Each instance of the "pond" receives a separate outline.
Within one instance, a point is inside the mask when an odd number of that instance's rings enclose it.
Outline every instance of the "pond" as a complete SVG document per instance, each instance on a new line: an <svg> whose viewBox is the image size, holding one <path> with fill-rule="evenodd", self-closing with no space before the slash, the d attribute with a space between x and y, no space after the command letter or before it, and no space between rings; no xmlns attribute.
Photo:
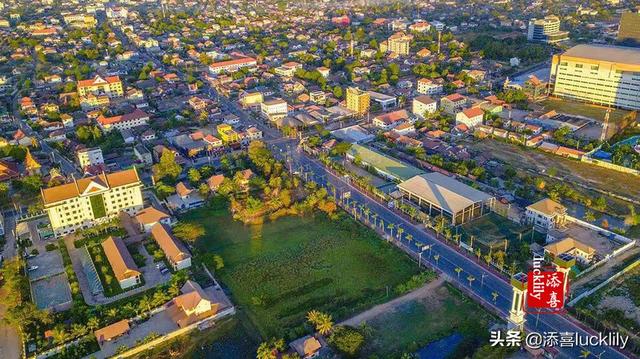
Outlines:
<svg viewBox="0 0 640 359"><path fill-rule="evenodd" d="M454 352L457 346L461 343L464 338L462 334L456 332L449 336L439 340L432 342L426 346L422 348L415 353L420 359L445 359Z"/></svg>

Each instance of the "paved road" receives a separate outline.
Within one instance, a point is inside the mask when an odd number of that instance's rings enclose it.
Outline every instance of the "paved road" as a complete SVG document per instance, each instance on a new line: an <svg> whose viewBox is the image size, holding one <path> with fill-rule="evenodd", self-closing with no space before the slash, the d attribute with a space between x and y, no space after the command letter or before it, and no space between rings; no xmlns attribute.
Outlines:
<svg viewBox="0 0 640 359"><path fill-rule="evenodd" d="M415 244L416 240L432 247L432 255L427 252L423 254L422 259L448 277L454 284L471 292L475 299L492 308L504 318L511 306L512 288L508 281L482 265L435 238L435 234L426 232L423 228L413 224L377 201L360 191L342 178L335 175L328 171L316 160L309 157L298 149L293 149L290 142L281 142L273 145L280 158L287 157L292 163L293 169L299 169L320 185L326 186L330 183L336 188L338 199L345 191L350 191L350 198L344 202L349 206L356 204L363 204L371 209L371 213L376 213L378 217L384 224L382 229L386 231L385 226L390 223L403 227L405 236L409 234L413 235L414 241L403 246L416 254L420 251ZM526 330L537 332L576 332L582 335L593 334L563 315L542 315L538 319L532 315L527 315ZM587 347L586 350L598 355L604 351L603 357L610 358L624 358L628 356L608 347ZM582 355L582 348L559 348L561 357L576 358ZM470 274L477 279L470 285L467 279ZM499 293L494 304L492 292ZM462 272L458 274L455 268L462 268ZM435 259L435 253L440 255L439 260Z"/></svg>

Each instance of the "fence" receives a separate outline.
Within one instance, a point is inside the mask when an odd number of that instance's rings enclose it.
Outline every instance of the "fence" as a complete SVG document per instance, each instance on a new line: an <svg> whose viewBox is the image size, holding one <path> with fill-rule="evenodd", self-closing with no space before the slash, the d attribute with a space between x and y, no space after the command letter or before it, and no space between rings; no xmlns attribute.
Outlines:
<svg viewBox="0 0 640 359"><path fill-rule="evenodd" d="M595 287L581 294L566 304L569 306L574 306L577 302L586 297L591 295L608 284L625 274L632 270L640 264L640 260L636 260L635 262L629 265L619 272L609 278Z"/></svg>

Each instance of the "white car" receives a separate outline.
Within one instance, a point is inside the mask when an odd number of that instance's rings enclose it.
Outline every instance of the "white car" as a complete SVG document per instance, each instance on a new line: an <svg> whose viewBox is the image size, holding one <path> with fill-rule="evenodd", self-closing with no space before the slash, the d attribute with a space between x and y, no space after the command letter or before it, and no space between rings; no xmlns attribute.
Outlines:
<svg viewBox="0 0 640 359"><path fill-rule="evenodd" d="M28 267L28 271L34 271L38 269L39 267L35 265Z"/></svg>

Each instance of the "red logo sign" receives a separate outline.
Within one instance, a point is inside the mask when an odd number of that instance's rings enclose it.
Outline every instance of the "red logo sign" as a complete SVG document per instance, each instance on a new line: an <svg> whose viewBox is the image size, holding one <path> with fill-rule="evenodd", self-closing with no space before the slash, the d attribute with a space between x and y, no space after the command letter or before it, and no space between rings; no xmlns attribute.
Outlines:
<svg viewBox="0 0 640 359"><path fill-rule="evenodd" d="M545 309L551 311L558 311L562 309L564 305L564 274L561 272L544 272L539 270L535 270L528 273L527 308Z"/></svg>

